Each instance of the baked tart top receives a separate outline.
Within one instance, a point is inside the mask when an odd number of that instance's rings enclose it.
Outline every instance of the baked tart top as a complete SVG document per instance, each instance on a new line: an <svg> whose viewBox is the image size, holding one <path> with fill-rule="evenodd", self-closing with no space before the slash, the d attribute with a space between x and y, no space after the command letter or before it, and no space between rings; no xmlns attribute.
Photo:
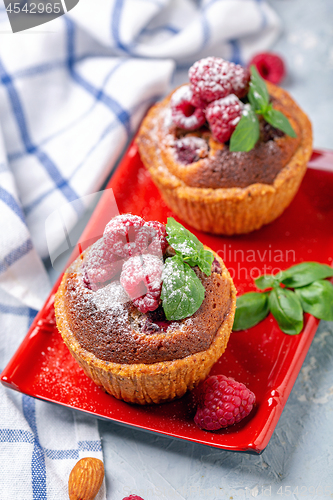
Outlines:
<svg viewBox="0 0 333 500"><path fill-rule="evenodd" d="M146 222L138 216L126 214L114 218L106 227L103 237L85 251L67 270L63 296L64 305L69 326L73 334L81 346L103 361L128 364L143 363L148 364L179 359L208 349L222 324L230 312L235 298L235 289L228 272L219 256L203 246L196 237L173 219L169 219L166 227L158 222Z"/></svg>
<svg viewBox="0 0 333 500"><path fill-rule="evenodd" d="M142 125L137 139L140 151L149 154L148 150L153 142L159 150L160 159L171 174L186 186L197 188L243 188L255 183L272 184L279 173L288 163L300 146L304 129L312 131L309 120L286 91L268 82L264 82L252 68L252 74L246 69L218 58L210 57L197 62L189 70L190 83L181 86L150 110ZM252 137L252 142L246 141L246 135Z"/></svg>

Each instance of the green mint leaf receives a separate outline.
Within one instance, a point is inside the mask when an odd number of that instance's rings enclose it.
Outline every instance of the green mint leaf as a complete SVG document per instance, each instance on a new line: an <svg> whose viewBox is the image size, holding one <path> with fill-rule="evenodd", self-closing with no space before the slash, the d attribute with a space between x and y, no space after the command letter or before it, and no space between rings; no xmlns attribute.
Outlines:
<svg viewBox="0 0 333 500"><path fill-rule="evenodd" d="M251 150L255 145L259 138L260 132L259 121L257 116L253 110L250 105L245 105L242 116L235 129L231 137L230 141L229 150L233 152L247 152Z"/></svg>
<svg viewBox="0 0 333 500"><path fill-rule="evenodd" d="M254 280L257 288L261 290L266 290L264 289L272 288L279 285L279 282L274 275L263 275Z"/></svg>
<svg viewBox="0 0 333 500"><path fill-rule="evenodd" d="M211 274L211 269L214 258L214 255L210 251L203 248L199 253L198 257L198 261L197 264L201 271L205 273L208 276L212 275Z"/></svg>
<svg viewBox="0 0 333 500"><path fill-rule="evenodd" d="M264 79L260 76L255 66L251 64L250 70L251 74L250 87L248 95L248 99L252 106L255 111L261 114L265 112L269 105L269 95L266 83Z"/></svg>
<svg viewBox="0 0 333 500"><path fill-rule="evenodd" d="M212 275L211 274L211 269L212 263L214 259L214 255L210 251L203 248L202 248L196 255L191 258L184 258L181 254L181 256L185 262L189 264L192 267L197 266L208 276Z"/></svg>
<svg viewBox="0 0 333 500"><path fill-rule="evenodd" d="M303 312L301 303L298 297L293 291L286 289L280 288L272 290L269 296L269 306L270 310L277 321L280 328L283 332L292 335L299 334L303 328Z"/></svg>
<svg viewBox="0 0 333 500"><path fill-rule="evenodd" d="M161 294L162 306L168 320L179 320L193 315L200 307L204 299L205 293L205 289L200 280L190 266L182 260L181 256L177 255L166 259L162 276L163 281Z"/></svg>
<svg viewBox="0 0 333 500"><path fill-rule="evenodd" d="M314 317L328 321L333 321L333 285L329 281L323 280L318 280L305 287L295 289L295 292L300 300L302 307L304 311L313 315Z"/></svg>
<svg viewBox="0 0 333 500"><path fill-rule="evenodd" d="M170 217L167 222L166 228L167 234L167 241L174 249L179 256L192 267L197 265L208 277L211 273L211 266L214 259L212 252L205 250L203 245L194 234L189 231L174 219Z"/></svg>
<svg viewBox="0 0 333 500"><path fill-rule="evenodd" d="M298 137L291 125L287 117L282 113L275 109L271 108L266 111L262 113L265 120L274 127L282 131L286 134L293 138Z"/></svg>
<svg viewBox="0 0 333 500"><path fill-rule="evenodd" d="M281 283L290 288L297 288L305 286L315 281L327 278L333 276L333 268L327 265L314 262L305 262L293 266L286 270L279 273L279 279Z"/></svg>
<svg viewBox="0 0 333 500"><path fill-rule="evenodd" d="M236 331L243 330L254 326L261 321L266 317L269 311L268 300L268 294L264 293L254 292L250 292L237 297L236 310L233 327L233 330Z"/></svg>
<svg viewBox="0 0 333 500"><path fill-rule="evenodd" d="M197 253L203 249L203 244L199 241L197 237L189 231L172 217L169 217L166 224L167 238L168 243L173 247L175 251L185 259L197 259Z"/></svg>

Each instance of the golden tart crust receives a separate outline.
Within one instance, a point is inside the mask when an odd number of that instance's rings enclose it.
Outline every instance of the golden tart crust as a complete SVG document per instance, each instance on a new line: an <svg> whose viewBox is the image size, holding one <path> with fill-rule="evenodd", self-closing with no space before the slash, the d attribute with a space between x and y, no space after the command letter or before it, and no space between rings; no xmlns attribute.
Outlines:
<svg viewBox="0 0 333 500"><path fill-rule="evenodd" d="M283 112L288 118L297 134L297 138L293 139L287 136L279 137L269 142L273 151L277 151L281 165L271 183L257 182L241 187L217 187L214 178L214 168L207 173L207 158L203 157L188 166L180 163L171 152L170 141L177 139L175 135L171 138L172 128L165 121L170 120L169 103L171 95L151 108L142 124L137 137L137 143L142 160L168 206L183 220L196 229L211 233L231 235L251 232L276 219L292 201L304 176L312 151L312 130L310 120L285 90L267 82L268 90L273 102L273 107ZM216 159L216 154L225 146L216 142L207 130L209 146L209 167ZM271 154L271 162L276 161ZM215 182L215 187L206 187L212 185ZM250 155L247 152L240 155Z"/></svg>
<svg viewBox="0 0 333 500"><path fill-rule="evenodd" d="M228 308L222 320L216 326L216 332L208 348L190 355L171 360L148 363L118 363L99 358L81 345L71 327L70 313L66 296L66 289L71 275L79 270L82 261L79 257L71 267L69 273L65 273L60 286L55 297L55 307L57 326L60 333L70 352L88 376L99 386L112 395L127 402L140 404L161 403L183 396L187 390L193 389L198 383L206 378L213 364L218 360L225 350L232 328L236 304L236 290L228 271L220 257L213 252L221 267L221 276L226 282L229 288L230 298ZM205 313L205 299L201 307ZM148 333L147 339L153 335Z"/></svg>

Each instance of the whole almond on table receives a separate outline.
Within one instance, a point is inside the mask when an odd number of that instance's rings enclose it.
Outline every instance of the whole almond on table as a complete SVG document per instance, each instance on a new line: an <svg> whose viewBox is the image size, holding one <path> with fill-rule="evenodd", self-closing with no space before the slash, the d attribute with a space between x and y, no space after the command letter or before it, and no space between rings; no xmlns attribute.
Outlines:
<svg viewBox="0 0 333 500"><path fill-rule="evenodd" d="M102 461L98 459L90 457L86 457L78 461L70 473L68 486L69 496L70 500L93 500L96 496L102 484L104 476L104 466Z"/></svg>

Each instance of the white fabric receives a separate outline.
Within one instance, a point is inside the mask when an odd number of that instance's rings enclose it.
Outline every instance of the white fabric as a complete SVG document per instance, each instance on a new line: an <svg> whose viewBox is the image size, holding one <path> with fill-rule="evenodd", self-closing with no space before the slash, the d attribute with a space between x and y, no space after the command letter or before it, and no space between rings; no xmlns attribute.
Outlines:
<svg viewBox="0 0 333 500"><path fill-rule="evenodd" d="M0 369L4 368L26 333L36 312L41 308L50 288L48 277L41 259L48 255L44 226L46 218L61 205L79 199L72 214L73 223L79 219L85 208L84 196L100 189L126 144L133 135L148 106L171 88L195 60L208 55L220 56L245 64L255 52L268 49L279 33L279 22L275 14L263 0L80 0L79 4L68 14L46 24L24 32L12 34L4 6L0 3L0 317L2 341L0 348ZM40 499L57 500L66 499L68 475L75 462L86 454L103 458L96 420L21 395L0 386L0 465L1 473L0 498L20 500ZM104 486L98 498L105 498Z"/></svg>

